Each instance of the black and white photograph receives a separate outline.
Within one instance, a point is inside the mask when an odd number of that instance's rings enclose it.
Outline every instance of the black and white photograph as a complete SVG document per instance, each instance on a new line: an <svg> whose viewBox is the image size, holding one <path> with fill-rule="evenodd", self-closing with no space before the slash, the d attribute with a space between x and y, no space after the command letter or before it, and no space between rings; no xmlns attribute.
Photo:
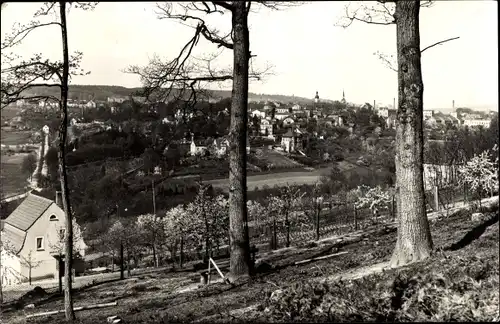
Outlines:
<svg viewBox="0 0 500 324"><path fill-rule="evenodd" d="M498 2L485 0L379 1L1 2L0 295L0 324L51 323L291 323L380 322L500 322L499 143L498 110Z"/></svg>

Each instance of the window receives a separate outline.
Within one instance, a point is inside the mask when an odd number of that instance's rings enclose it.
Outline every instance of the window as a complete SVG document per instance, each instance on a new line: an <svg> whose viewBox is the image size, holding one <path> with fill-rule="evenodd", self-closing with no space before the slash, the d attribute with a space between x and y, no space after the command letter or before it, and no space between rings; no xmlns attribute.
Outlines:
<svg viewBox="0 0 500 324"><path fill-rule="evenodd" d="M61 228L59 232L60 238L62 240L64 239L65 235L65 229L63 228Z"/></svg>
<svg viewBox="0 0 500 324"><path fill-rule="evenodd" d="M49 218L50 221L57 221L58 220L56 215L51 215Z"/></svg>
<svg viewBox="0 0 500 324"><path fill-rule="evenodd" d="M44 249L44 238L42 237L37 237L36 240L36 245L37 251L43 251Z"/></svg>

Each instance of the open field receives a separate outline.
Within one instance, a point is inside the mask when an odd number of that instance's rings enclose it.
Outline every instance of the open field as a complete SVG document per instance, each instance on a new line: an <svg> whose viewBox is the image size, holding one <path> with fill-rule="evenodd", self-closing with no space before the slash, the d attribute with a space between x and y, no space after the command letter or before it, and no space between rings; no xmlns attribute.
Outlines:
<svg viewBox="0 0 500 324"><path fill-rule="evenodd" d="M1 132L0 143L2 144L9 145L26 144L28 143L31 136L31 132L29 131L16 131L18 130L9 131L2 127L0 131Z"/></svg>
<svg viewBox="0 0 500 324"><path fill-rule="evenodd" d="M0 178L0 182L2 186L4 197L8 197L17 194L22 193L25 191L24 189L27 184L27 175L21 172L21 166L23 158L30 153L18 153L10 155L2 153L0 157L1 158L0 169L1 167Z"/></svg>
<svg viewBox="0 0 500 324"><path fill-rule="evenodd" d="M287 321L286 309L268 299L272 293L301 294L297 284L326 282L334 289L348 289L353 296L342 291L334 297L342 300L330 300L335 312L354 312L348 305L355 301L349 298L367 298L367 293L385 299L381 294L395 285L400 273L418 274L417 279L430 274L446 271L445 275L458 280L464 280L456 271L467 271L473 277L465 280L477 280L472 285L464 281L459 291L449 291L457 298L469 298L476 291L494 298L481 301L493 305L498 302L498 253L499 243L498 210L486 214L490 216L483 222L471 221L470 212L462 210L444 218L436 214L429 215L434 244L438 252L428 260L399 269L385 269L396 240L396 225L369 228L363 233L352 233L348 235L332 237L304 248L288 248L257 255L258 265L264 260L270 267L266 272L262 271L252 279L231 286L215 281L211 285L199 287L194 281L199 278L193 270L187 269L173 272L162 269L149 274L134 275L123 281L115 281L92 285L75 291L75 307L100 303L117 302L117 306L77 312L77 323L104 323L108 316L117 315L126 323L192 322L265 321ZM15 310L5 307L4 318L8 323L25 323L25 315L63 308L63 297L53 296L36 302L34 309ZM463 269L466 264L479 265L491 264L483 279L475 279L473 269ZM61 314L35 318L29 321L37 323L58 323L65 317ZM495 316L498 311L498 304L486 313L471 313L470 320L478 320L482 314ZM330 258L294 265L298 261L332 254ZM443 304L445 300L433 290L425 298L435 298ZM357 284L348 280L360 277L372 278ZM307 295L302 298L296 295L298 306L312 297ZM357 314L358 321L369 319L369 313ZM475 305L463 304L459 309L474 310ZM429 319L435 318L433 312L420 314ZM410 295L412 286L408 286L402 291ZM336 283L341 277L346 279L336 288ZM362 306L368 308L373 306L368 300ZM288 308L286 299L281 299L281 305ZM490 284L495 278L496 269L496 287ZM372 274L385 270L383 275Z"/></svg>
<svg viewBox="0 0 500 324"><path fill-rule="evenodd" d="M253 191L256 187L261 188L264 186L272 187L276 185L281 186L288 184L286 183L300 185L305 184L310 185L319 181L322 176L327 176L330 172L330 168L326 167L325 168L321 168L310 171L293 171L293 169L288 172L270 173L259 175L253 175L247 176L247 187L249 191ZM347 171L356 168L364 171L365 173L367 168L358 166L347 161L342 161L338 163L340 171ZM228 190L228 179L217 179L206 181L215 187L225 189L223 190Z"/></svg>
<svg viewBox="0 0 500 324"><path fill-rule="evenodd" d="M261 188L264 186L272 187L276 185L281 186L285 185L286 183L299 185L304 184L314 184L320 179L323 174L329 172L329 169L320 169L309 172L305 171L289 172L275 173L259 175L252 175L247 177L247 187L249 191L253 191L257 187ZM228 190L228 179L209 180L206 182L213 185L214 187Z"/></svg>

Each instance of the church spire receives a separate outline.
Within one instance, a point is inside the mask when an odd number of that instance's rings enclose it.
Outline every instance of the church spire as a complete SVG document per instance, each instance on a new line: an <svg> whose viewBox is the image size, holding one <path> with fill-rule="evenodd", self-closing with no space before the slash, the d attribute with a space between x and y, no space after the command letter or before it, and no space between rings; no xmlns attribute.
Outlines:
<svg viewBox="0 0 500 324"><path fill-rule="evenodd" d="M346 102L344 89L343 88L342 97L342 103L344 103L345 105Z"/></svg>
<svg viewBox="0 0 500 324"><path fill-rule="evenodd" d="M316 93L316 94L314 98L315 103L318 103L319 101L319 95L317 90Z"/></svg>

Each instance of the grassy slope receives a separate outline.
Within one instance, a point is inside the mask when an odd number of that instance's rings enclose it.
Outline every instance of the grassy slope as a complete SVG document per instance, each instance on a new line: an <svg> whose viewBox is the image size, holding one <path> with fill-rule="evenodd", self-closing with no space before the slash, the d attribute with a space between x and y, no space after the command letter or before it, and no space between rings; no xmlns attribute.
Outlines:
<svg viewBox="0 0 500 324"><path fill-rule="evenodd" d="M234 287L216 283L193 291L178 293L179 288L193 285L189 280L190 273L157 273L153 275L128 279L124 282L106 283L80 291L75 296L75 306L114 301L118 301L118 306L98 310L77 312L78 323L91 323L104 322L107 316L120 315L127 323L147 323L169 321L192 321L196 319L204 319L209 322L230 320L237 315L233 310L261 303L277 288L287 287L291 283L313 278L325 278L363 266L376 264L389 260L396 238L395 231L382 231L359 242L340 247L340 251L347 251L348 253L337 257L296 266L283 266L298 260L305 259L321 252L327 254L335 252L325 250L324 246L302 250L292 249L280 256L268 256L267 261L279 269L266 275L259 275L250 282ZM486 228L480 237L475 238L467 245L455 251L442 252L426 262L410 266L418 272L421 268L425 273L441 269L460 266L460 261L472 255L481 259L493 262L498 267L499 228L498 219L494 224ZM462 240L477 224L470 221L470 213L460 212L455 215L432 222L432 231L435 245L439 250ZM39 306L34 310L25 311L30 313L63 308L63 299L56 299L49 303ZM23 321L23 311L4 314L6 320L14 323ZM59 315L48 318L38 318L37 323L58 322L63 318ZM242 318L258 320L263 311L246 313ZM381 283L393 281L396 274L390 273L379 279ZM274 307L276 319L287 320Z"/></svg>

